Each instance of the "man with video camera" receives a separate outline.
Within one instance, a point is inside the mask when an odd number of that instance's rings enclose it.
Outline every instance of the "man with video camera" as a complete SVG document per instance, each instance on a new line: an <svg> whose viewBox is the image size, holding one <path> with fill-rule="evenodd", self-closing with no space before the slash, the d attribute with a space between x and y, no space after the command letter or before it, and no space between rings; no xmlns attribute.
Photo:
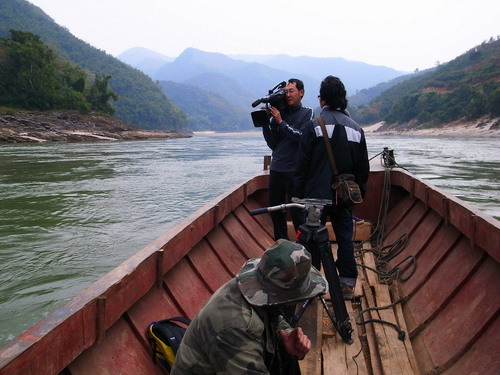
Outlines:
<svg viewBox="0 0 500 375"><path fill-rule="evenodd" d="M284 90L286 103L281 110L273 106L268 107L271 118L269 125L263 126L263 135L268 146L272 151L272 159L270 167L269 205L274 206L290 202L294 191L293 180L296 167L296 158L300 139L303 129L313 118L313 110L307 107L303 107L301 102L304 95L304 84L300 79L290 78L287 83ZM274 239L289 239L288 235L285 212L276 211L271 213L274 231ZM295 230L297 230L303 220L301 210L295 208L290 210Z"/></svg>

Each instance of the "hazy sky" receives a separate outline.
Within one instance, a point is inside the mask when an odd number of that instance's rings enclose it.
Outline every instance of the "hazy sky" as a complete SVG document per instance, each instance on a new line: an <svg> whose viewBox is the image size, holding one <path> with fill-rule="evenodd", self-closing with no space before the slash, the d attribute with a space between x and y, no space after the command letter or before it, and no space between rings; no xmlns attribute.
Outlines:
<svg viewBox="0 0 500 375"><path fill-rule="evenodd" d="M450 60L483 42L500 34L500 0L421 0L417 1L393 0L271 0L28 0L39 7L60 25L66 27L73 35L114 56L134 47L144 47L174 58L187 48L192 47L205 51L229 54L287 54L293 56L338 57L408 71L425 69Z"/></svg>

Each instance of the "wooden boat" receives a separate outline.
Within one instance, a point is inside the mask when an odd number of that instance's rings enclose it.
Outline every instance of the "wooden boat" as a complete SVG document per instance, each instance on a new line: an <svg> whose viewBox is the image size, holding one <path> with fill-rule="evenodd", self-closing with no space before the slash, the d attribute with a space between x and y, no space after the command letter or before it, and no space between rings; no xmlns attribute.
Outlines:
<svg viewBox="0 0 500 375"><path fill-rule="evenodd" d="M498 220L488 216L402 170L372 166L367 197L356 210L356 215L366 220L361 229L374 228L371 238L360 245L359 257L360 271L355 298L347 307L354 328L352 345L347 345L335 334L332 323L322 318L323 308L319 303L307 309L300 323L313 341L313 348L301 365L303 374L494 374L500 373L499 307L500 303L500 225ZM169 230L59 309L0 349L0 375L21 374L165 374L164 370L153 362L145 329L151 321L181 315L191 319L217 288L234 275L248 258L257 257L272 243L270 218L266 215L252 216L248 211L267 205L268 172L264 171L209 203ZM398 339L397 327L406 334L403 340ZM380 310L372 307L390 305Z"/></svg>

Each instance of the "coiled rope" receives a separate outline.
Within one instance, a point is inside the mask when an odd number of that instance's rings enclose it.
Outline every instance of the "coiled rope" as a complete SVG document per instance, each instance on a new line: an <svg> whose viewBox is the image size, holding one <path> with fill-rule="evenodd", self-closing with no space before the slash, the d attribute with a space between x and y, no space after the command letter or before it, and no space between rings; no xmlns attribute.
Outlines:
<svg viewBox="0 0 500 375"><path fill-rule="evenodd" d="M389 261L394 258L402 252L408 243L408 233L402 235L391 244L383 246L383 242L385 235L386 226L389 203L391 183L390 176L392 169L398 167L406 170L395 162L394 157L388 153L388 149L384 147L384 150L370 159L371 160L378 156L381 156L381 163L384 168L384 178L381 202L379 209L376 227L369 239L360 243L355 250L355 257L361 257L364 253L371 252L374 254L376 269L357 263L357 266L371 271L377 274L381 283L387 285L394 280L407 281L416 272L416 260L415 256L411 255L405 258L392 268L389 268ZM380 307L370 307L364 310L360 311L356 320L356 325L363 325L369 323L380 323L394 328L398 333L398 338L404 341L406 335L404 331L394 323L379 319L371 319L363 321L363 314L370 311L388 309L405 300L401 298L389 305ZM376 245L373 248L365 249L361 246L366 242ZM407 268L409 270L405 276L403 268ZM409 262L410 266L404 267L402 266Z"/></svg>

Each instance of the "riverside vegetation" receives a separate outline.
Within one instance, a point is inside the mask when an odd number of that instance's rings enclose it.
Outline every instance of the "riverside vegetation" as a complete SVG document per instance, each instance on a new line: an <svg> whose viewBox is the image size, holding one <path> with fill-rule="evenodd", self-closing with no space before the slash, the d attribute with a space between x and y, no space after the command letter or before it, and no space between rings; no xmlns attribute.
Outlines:
<svg viewBox="0 0 500 375"><path fill-rule="evenodd" d="M0 38L0 103L9 107L0 108L0 142L5 143L55 141L75 142L80 141L145 139L150 138L168 138L186 136L176 131L145 131L110 116L116 112L111 103L119 98L118 94L107 87L112 76L95 76L93 84L89 82L88 74L81 68L67 61L62 60L46 45L41 41L39 36L31 33L17 30L10 30L11 38ZM19 110L27 107L30 111Z"/></svg>

